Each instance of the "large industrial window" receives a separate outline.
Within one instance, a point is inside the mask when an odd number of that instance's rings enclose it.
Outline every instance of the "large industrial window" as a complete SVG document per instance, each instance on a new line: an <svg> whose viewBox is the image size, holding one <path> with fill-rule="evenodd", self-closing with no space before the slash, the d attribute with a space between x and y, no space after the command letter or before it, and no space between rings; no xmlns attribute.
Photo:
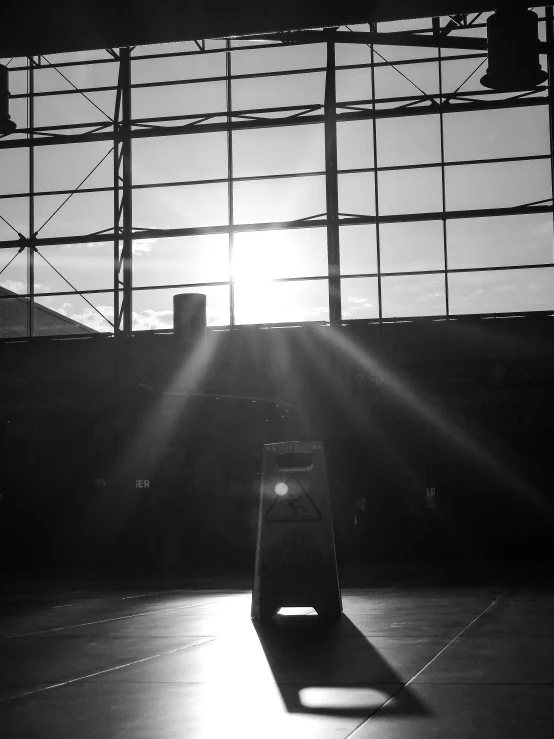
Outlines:
<svg viewBox="0 0 554 739"><path fill-rule="evenodd" d="M18 131L0 140L0 337L173 329L172 297L181 291L206 293L209 325L216 327L338 321L374 321L554 310L552 167L548 83L529 93L497 94L479 84L487 64L484 50L338 43L283 43L277 38L206 41L2 60L10 71L10 111ZM485 39L486 13L468 15L453 29L451 18L379 24L373 31L411 31ZM332 159L325 131L331 116L335 129L337 175L330 178ZM338 253L329 251L329 219L338 218ZM539 9L541 39L552 20L549 10ZM337 213L329 213L329 187L336 188ZM362 26L339 29L346 32L371 30Z"/></svg>

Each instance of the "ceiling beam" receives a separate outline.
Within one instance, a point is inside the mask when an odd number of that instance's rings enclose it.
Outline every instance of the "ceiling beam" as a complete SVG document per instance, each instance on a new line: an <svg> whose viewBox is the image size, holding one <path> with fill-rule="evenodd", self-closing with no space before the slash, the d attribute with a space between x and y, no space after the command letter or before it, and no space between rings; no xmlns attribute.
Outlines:
<svg viewBox="0 0 554 739"><path fill-rule="evenodd" d="M380 0L345 0L326 4L318 0L283 0L271 3L262 3L257 0L210 0L157 0L155 4L149 0L51 0L30 5L19 2L5 3L0 26L0 57L27 56L148 44L271 33L312 28L319 28L414 18L427 18L439 15L448 16L494 10L500 0Z"/></svg>
<svg viewBox="0 0 554 739"><path fill-rule="evenodd" d="M287 43L320 43L330 41L343 44L358 44L367 45L371 44L433 48L438 48L439 40L431 33L427 34L404 32L391 33L325 30L321 31L313 30L297 31L276 34L255 35L251 38ZM487 51L487 39L462 34L461 36L451 35L440 35L440 46L444 48L461 49Z"/></svg>

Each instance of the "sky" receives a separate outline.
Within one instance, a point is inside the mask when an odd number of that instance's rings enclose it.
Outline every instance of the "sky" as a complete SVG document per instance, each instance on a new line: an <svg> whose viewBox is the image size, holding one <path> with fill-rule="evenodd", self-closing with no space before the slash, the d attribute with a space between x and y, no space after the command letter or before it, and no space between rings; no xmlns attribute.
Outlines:
<svg viewBox="0 0 554 739"><path fill-rule="evenodd" d="M445 314L446 308L444 273L398 275L407 272L479 268L479 272L454 272L447 277L450 314L554 310L554 268L489 270L498 266L551 265L554 257L552 213L497 217L448 219L445 236L442 220L380 223L378 239L375 225L340 226L343 319L379 317L377 271L380 258L383 318ZM236 233L231 263L227 234L137 240L134 244L133 317L134 329L172 328L172 295L189 290L206 293L209 325L229 324L229 284L154 289L160 285L233 282L236 323L328 321L327 255L325 227ZM547 105L507 110L451 113L444 116L446 210L506 207L548 200L552 197ZM382 217L443 211L440 122L437 114L377 120L377 163L371 120L338 123L339 211L344 214L375 215L375 176L364 170L378 164L379 213ZM227 225L228 219L227 145L225 132L135 139L133 143L133 219L136 228L170 228ZM325 213L324 132L321 124L233 132L234 223L243 224L310 218ZM313 73L236 79L232 84L233 111L323 103L325 46L259 47L232 52L231 61L234 76L318 67ZM132 66L132 84L189 79L191 84L133 88L132 118L222 113L226 107L225 81L203 82L203 78L225 74L225 53L161 59L135 59ZM90 238L87 243L42 247L36 258L35 293L99 290L85 297L109 321L113 321L113 246ZM110 188L114 171L109 141L35 147L35 190L40 193L74 189L99 164L82 187ZM41 237L88 235L113 226L113 200L111 192L77 193L49 220L67 194L37 194L35 223ZM28 235L28 152L23 149L0 149L0 197L0 217L0 241L14 239L17 231ZM106 51L47 57L35 74L36 91L53 92L116 84L117 63L54 68L54 64L82 59L109 59ZM114 91L52 95L37 97L36 126L47 126L106 121L114 106ZM377 108L396 106L389 98L439 92L438 64L429 62L375 68ZM461 51L456 59L442 63L443 90L484 91L479 81L487 65ZM40 296L36 301L100 331L111 327L80 295ZM367 68L337 70L337 101L366 107L371 94L371 73ZM10 249L0 250L0 286L21 294L28 292L26 255ZM25 125L26 72L17 70L23 60L10 61L11 115L21 128ZM404 47L376 47L377 62L429 57L429 50ZM368 64L371 56L367 46L337 45L337 65ZM196 48L186 43L135 49L133 56ZM468 164L462 162L507 157L537 157L531 160ZM415 24L383 24L381 30L398 30ZM224 41L210 41L207 48L222 48ZM159 187L164 182L196 184Z"/></svg>

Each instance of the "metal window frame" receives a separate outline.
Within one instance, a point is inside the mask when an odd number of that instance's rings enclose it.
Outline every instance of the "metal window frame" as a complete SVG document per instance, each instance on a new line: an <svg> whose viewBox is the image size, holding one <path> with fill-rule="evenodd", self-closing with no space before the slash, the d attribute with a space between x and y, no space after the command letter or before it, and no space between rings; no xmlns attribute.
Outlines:
<svg viewBox="0 0 554 739"><path fill-rule="evenodd" d="M373 43L369 44L370 63L336 65L335 44L347 40L345 32L326 32L325 39L298 35L298 43L325 43L327 56L326 67L321 67L232 75L232 52L248 50L255 57L256 49L283 47L282 38L262 46L237 46L228 38L223 48L211 49L197 43L198 49L160 54L132 54L132 47L108 51L111 58L61 62L54 66L67 67L103 63L119 64L118 85L42 92L35 91L35 70L40 61L30 57L26 65L13 68L27 71L28 93L12 96L27 99L28 125L17 133L24 136L0 140L0 148L27 148L29 152L29 188L27 193L10 193L0 196L0 204L6 198L27 197L29 201L29 236L22 241L27 250L28 291L19 297L28 299L28 336L33 336L36 297L114 293L114 335L132 336L132 298L134 290L205 287L228 284L230 291L230 328L235 326L232 268L234 235L239 232L320 227L327 230L328 275L277 279L273 281L329 280L329 324L343 325L341 306L341 279L376 276L378 285L379 323L392 320L383 316L381 278L390 276L444 274L446 318L450 318L448 275L457 273L517 269L554 268L554 264L505 265L488 268L449 269L448 262L448 242L446 227L448 219L540 213L554 213L552 203L523 204L517 207L456 211L447 211L445 174L448 167L500 162L550 159L554 185L554 108L551 77L546 88L500 100L483 90L449 94L443 93L442 65L455 59L483 59L483 52L452 56L442 51L452 45L438 19L430 21L436 56L388 62L376 60ZM58 238L35 235L35 198L47 194L74 194L78 190L35 191L35 146L110 140L114 145L112 186L79 189L80 193L113 191L113 231ZM550 153L452 162L444 158L444 116L452 112L479 111L548 105L550 125ZM225 282L132 286L132 247L134 239L210 234L225 233L229 236L229 280ZM227 178L146 184L132 183L132 139L139 138L202 133L224 132L227 144ZM233 166L233 135L235 131L301 125L323 125L325 148L325 171L235 178ZM133 226L132 199L134 189L226 183L228 190L228 221L226 226L172 229L138 229ZM290 221L255 224L234 224L234 184L238 182L314 176L326 178L326 214ZM93 241L114 243L114 288L46 293L36 291L34 269L36 249L44 246ZM443 222L444 269L385 273L380 264L379 224L437 219ZM380 118L439 115L441 161L393 167L378 167L379 147L376 124ZM205 115L162 116L133 120L131 108L132 89L208 83L216 81L225 82L226 109ZM233 83L238 80L325 72L325 97L322 104L239 110L233 108ZM441 168L442 208L439 212L384 216L379 212L379 172L432 167ZM35 99L46 96L92 92L104 90L117 90L113 123L97 122L43 126L35 126ZM225 76L132 84L132 61L218 53L225 56ZM439 93L377 99L374 81L377 67L437 63L439 72ZM375 223L377 235L377 273L342 276L340 266L339 226ZM350 170L337 169L337 127L342 121L371 120L373 128L374 167ZM338 205L339 173L372 172L375 179L375 216L341 216ZM337 103L336 72L349 69L367 69L372 78L372 99ZM551 6L545 12L549 71L554 70L554 20ZM381 43L384 37L374 25L370 33L357 41ZM22 240L0 242L0 249L21 248Z"/></svg>

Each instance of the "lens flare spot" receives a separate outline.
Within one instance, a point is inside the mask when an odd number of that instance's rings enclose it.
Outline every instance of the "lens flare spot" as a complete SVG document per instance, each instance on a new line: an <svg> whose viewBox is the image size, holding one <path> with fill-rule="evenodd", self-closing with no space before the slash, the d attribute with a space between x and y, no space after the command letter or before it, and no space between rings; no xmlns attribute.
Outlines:
<svg viewBox="0 0 554 739"><path fill-rule="evenodd" d="M282 496L286 495L289 489L287 484L284 482L280 482L275 485L275 493L280 496Z"/></svg>

